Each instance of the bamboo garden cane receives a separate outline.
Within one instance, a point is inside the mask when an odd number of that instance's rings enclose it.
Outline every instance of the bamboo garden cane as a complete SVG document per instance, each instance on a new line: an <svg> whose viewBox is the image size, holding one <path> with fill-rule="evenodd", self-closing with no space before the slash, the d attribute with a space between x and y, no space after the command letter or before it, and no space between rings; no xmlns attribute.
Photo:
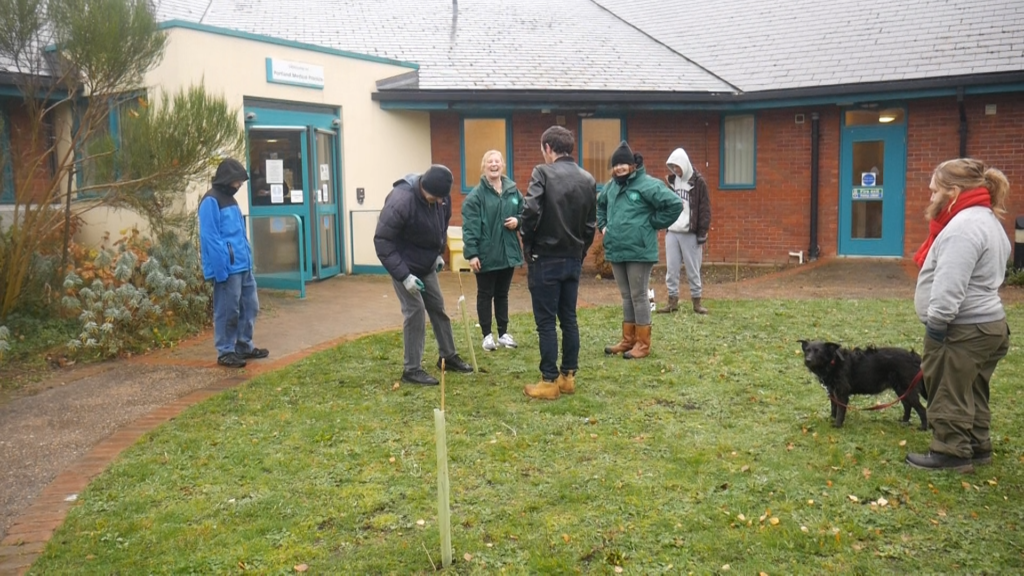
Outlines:
<svg viewBox="0 0 1024 576"><path fill-rule="evenodd" d="M446 442L445 407L445 377L446 367L445 360L441 359L441 410L434 408L435 431L437 456L438 506L438 523L440 532L442 567L447 568L451 565L453 553L451 543L450 498L450 486L448 474L448 462Z"/></svg>
<svg viewBox="0 0 1024 576"><path fill-rule="evenodd" d="M475 373L481 373L478 365L471 333L470 320L467 314L463 285L461 275L461 271L457 270L460 287L460 298L458 302L464 325L467 345L470 352L472 364Z"/></svg>

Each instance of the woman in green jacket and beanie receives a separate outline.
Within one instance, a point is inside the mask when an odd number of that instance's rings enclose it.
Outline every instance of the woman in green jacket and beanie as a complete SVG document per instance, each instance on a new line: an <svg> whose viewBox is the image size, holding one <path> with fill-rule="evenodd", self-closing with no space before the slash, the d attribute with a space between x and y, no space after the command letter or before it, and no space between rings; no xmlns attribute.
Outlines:
<svg viewBox="0 0 1024 576"><path fill-rule="evenodd" d="M606 261L610 262L622 297L623 311L622 340L616 344L605 348L606 355L622 353L625 359L644 358L649 354L651 342L651 313L648 288L651 271L658 258L658 230L665 229L676 221L683 209L681 200L659 180L646 174L642 156L633 153L624 140L611 156L612 178L604 187L598 198L597 216L598 228L602 230Z"/></svg>
<svg viewBox="0 0 1024 576"><path fill-rule="evenodd" d="M462 206L464 255L477 277L477 309L479 322L484 339L482 346L485 351L492 351L499 347L516 348L517 344L508 331L508 295L515 268L523 264L523 253L517 233L524 208L523 198L515 183L503 174L505 167L501 153L494 149L483 154L480 183L466 197ZM498 331L498 339L492 333L492 300Z"/></svg>

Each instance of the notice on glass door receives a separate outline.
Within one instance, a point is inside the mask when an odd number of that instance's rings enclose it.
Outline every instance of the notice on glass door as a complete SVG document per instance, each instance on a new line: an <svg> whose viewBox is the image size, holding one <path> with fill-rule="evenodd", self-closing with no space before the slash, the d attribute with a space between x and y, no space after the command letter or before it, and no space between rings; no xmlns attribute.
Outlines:
<svg viewBox="0 0 1024 576"><path fill-rule="evenodd" d="M283 168L283 160L277 159L278 160L268 159L266 162L266 180L268 184L283 184L284 181L283 176L284 171Z"/></svg>
<svg viewBox="0 0 1024 576"><path fill-rule="evenodd" d="M271 194L271 204L281 204L284 202L283 189L283 184L270 184Z"/></svg>
<svg viewBox="0 0 1024 576"><path fill-rule="evenodd" d="M303 191L300 189L292 189L291 192L290 199L292 204L299 204L303 203Z"/></svg>

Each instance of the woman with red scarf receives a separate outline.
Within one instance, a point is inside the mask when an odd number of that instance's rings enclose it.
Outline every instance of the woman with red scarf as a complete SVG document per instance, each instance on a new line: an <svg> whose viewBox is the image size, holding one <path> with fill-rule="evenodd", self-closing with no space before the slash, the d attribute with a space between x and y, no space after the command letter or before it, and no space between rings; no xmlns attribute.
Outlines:
<svg viewBox="0 0 1024 576"><path fill-rule="evenodd" d="M992 462L992 447L990 436L989 383L998 362L1008 353L1010 332L998 291L1003 282L1011 247L1006 233L999 220L1004 216L1009 184L1003 173L976 160L961 158L944 162L937 167L931 179L931 201L925 214L930 223L928 237L913 258L920 268L915 297L915 308L926 329L922 361L923 383L928 398L927 419L933 430L929 453L909 454L905 460L913 467L931 470L952 469L963 472L973 471L973 466Z"/></svg>

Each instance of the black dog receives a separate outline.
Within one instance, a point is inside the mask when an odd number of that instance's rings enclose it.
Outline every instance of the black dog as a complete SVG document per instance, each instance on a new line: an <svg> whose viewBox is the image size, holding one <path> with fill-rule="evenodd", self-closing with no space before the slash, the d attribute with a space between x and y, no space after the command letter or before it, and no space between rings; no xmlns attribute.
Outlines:
<svg viewBox="0 0 1024 576"><path fill-rule="evenodd" d="M831 412L835 427L842 427L851 395L877 394L891 388L902 400L904 412L901 422L909 424L911 407L916 411L921 421L921 430L927 430L927 421L925 409L920 400L921 395L928 399L921 382L914 382L921 369L921 357L914 352L898 348L878 348L874 347L847 349L836 343L800 340L804 355L804 364L818 379L830 398Z"/></svg>

